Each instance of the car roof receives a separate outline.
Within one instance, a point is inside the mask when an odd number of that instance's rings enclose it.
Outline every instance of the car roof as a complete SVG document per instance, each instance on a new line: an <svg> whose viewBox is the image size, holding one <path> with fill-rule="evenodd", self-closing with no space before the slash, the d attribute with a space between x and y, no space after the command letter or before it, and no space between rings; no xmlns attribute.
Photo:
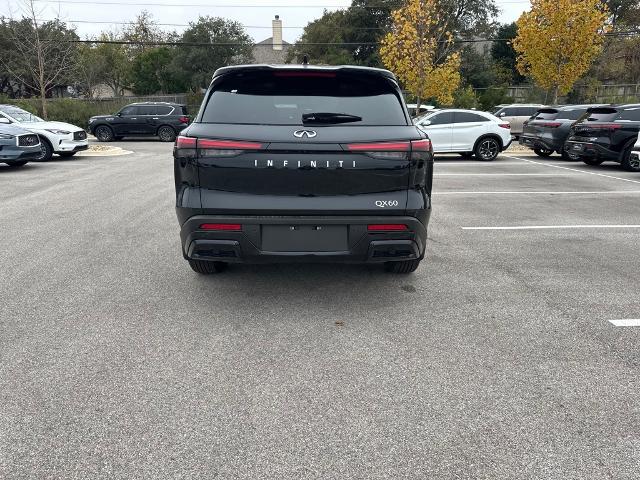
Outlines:
<svg viewBox="0 0 640 480"><path fill-rule="evenodd" d="M150 101L146 102L137 102L126 105L127 106L136 106L140 105L147 106L157 105L166 106L184 106L182 105L177 103L167 102L157 102Z"/></svg>
<svg viewBox="0 0 640 480"><path fill-rule="evenodd" d="M283 65L263 64L256 64L254 65L242 65L228 66L217 69L213 74L213 78L217 77L224 74L237 72L264 71L276 71L303 70L313 72L332 72L361 73L379 75L396 81L395 75L389 71L384 69L369 67L347 65L329 66L312 65L290 64Z"/></svg>

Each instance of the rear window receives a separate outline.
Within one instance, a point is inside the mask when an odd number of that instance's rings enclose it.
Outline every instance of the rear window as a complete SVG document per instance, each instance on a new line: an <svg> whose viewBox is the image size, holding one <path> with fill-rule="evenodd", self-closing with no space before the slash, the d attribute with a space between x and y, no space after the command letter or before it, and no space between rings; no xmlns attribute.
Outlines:
<svg viewBox="0 0 640 480"><path fill-rule="evenodd" d="M306 72L284 71L282 72L243 72L227 75L216 84L204 109L201 122L206 123L292 125L302 125L302 114L319 113L336 113L361 117L362 120L339 124L344 126L381 125L408 125L397 88L389 79L374 75L325 72Z"/></svg>
<svg viewBox="0 0 640 480"><path fill-rule="evenodd" d="M532 119L537 120L552 120L558 117L560 113L557 109L541 109L532 115Z"/></svg>
<svg viewBox="0 0 640 480"><path fill-rule="evenodd" d="M580 118L582 121L593 122L609 122L614 120L618 114L617 110L613 108L595 108L589 110Z"/></svg>
<svg viewBox="0 0 640 480"><path fill-rule="evenodd" d="M577 108L579 109L563 110L559 111L556 117L557 119L570 120L576 120L585 114L586 110L585 108Z"/></svg>

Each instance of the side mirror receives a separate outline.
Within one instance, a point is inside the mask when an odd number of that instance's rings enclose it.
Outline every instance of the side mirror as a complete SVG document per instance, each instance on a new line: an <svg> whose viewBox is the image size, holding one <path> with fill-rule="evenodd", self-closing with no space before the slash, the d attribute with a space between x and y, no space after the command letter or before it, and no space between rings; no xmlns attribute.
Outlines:
<svg viewBox="0 0 640 480"><path fill-rule="evenodd" d="M427 126L431 125L431 121L429 120L426 120L422 121L420 125L423 126Z"/></svg>
<svg viewBox="0 0 640 480"><path fill-rule="evenodd" d="M0 117L0 124L11 124L11 121L8 119L4 117Z"/></svg>
<svg viewBox="0 0 640 480"><path fill-rule="evenodd" d="M505 112L501 112L499 115L500 118L501 116L501 118L505 116Z"/></svg>

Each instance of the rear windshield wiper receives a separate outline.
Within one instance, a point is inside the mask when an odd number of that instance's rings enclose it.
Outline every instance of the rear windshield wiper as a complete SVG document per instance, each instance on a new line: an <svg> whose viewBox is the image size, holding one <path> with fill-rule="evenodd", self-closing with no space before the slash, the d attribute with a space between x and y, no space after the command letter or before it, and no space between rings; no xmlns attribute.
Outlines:
<svg viewBox="0 0 640 480"><path fill-rule="evenodd" d="M362 121L362 117L354 115L342 113L316 112L318 113L307 113L302 115L302 121L304 124L311 123L324 124L322 123L332 124L356 122Z"/></svg>

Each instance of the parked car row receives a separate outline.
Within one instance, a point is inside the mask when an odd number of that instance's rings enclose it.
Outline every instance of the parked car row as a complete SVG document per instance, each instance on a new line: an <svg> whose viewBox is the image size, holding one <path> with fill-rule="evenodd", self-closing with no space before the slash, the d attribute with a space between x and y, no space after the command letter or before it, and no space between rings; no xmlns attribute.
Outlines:
<svg viewBox="0 0 640 480"><path fill-rule="evenodd" d="M640 130L640 104L625 104L623 105L578 105L558 107L545 107L538 110L530 119L525 122L520 144L529 147L539 156L547 157L555 152L570 160L580 160L589 165L598 165L606 161L619 162L623 168L629 171L640 171L640 160L634 152Z"/></svg>

